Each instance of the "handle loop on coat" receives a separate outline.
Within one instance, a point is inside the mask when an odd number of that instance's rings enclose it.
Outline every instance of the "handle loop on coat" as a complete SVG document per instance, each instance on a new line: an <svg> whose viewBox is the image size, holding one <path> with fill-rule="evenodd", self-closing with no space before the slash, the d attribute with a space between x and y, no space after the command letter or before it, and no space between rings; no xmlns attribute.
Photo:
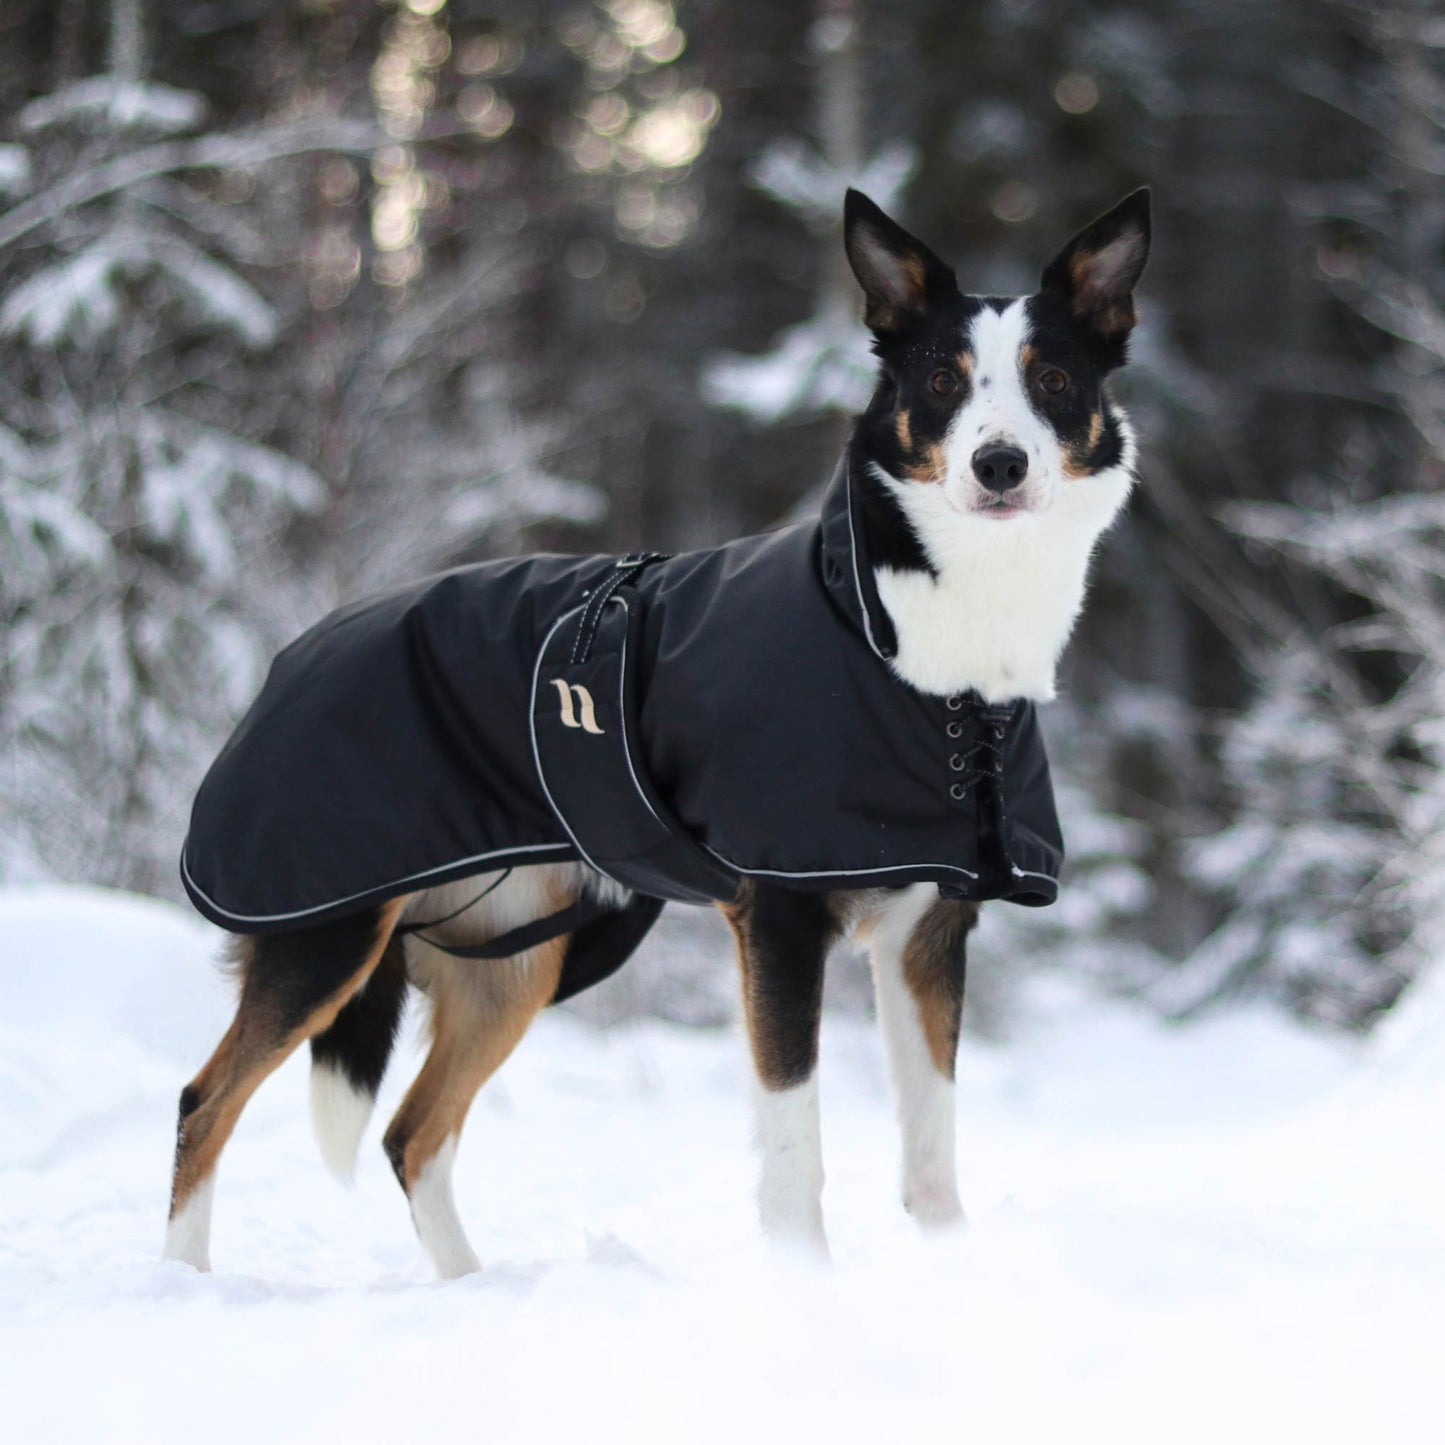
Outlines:
<svg viewBox="0 0 1445 1445"><path fill-rule="evenodd" d="M570 657L570 665L584 663L589 657L603 610L607 602L619 588L632 582L651 564L669 559L671 555L657 552L638 552L619 559L610 575L592 594L582 612Z"/></svg>

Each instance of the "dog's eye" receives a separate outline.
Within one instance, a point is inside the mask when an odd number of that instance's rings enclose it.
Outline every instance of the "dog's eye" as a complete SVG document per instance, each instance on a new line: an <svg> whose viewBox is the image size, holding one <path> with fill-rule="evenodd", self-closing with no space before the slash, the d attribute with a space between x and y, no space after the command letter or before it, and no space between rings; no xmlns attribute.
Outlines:
<svg viewBox="0 0 1445 1445"><path fill-rule="evenodd" d="M930 379L930 386L934 393L942 396L951 394L957 388L957 376L950 370L942 368L933 373Z"/></svg>
<svg viewBox="0 0 1445 1445"><path fill-rule="evenodd" d="M1069 378L1064 372L1056 368L1046 368L1038 374L1037 383L1044 392L1054 395L1062 394L1069 386Z"/></svg>

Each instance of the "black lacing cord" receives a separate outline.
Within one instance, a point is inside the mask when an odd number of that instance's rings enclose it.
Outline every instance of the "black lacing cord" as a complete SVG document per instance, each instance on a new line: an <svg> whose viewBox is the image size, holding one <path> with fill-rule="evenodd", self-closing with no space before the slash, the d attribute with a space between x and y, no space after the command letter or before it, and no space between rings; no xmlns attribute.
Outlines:
<svg viewBox="0 0 1445 1445"><path fill-rule="evenodd" d="M975 710L981 725L980 731L970 747L960 755L965 767L960 783L970 788L986 778L1000 779L1002 773L1003 743L1014 708L1012 704L1004 705L976 705ZM988 756L981 767L973 762L981 752Z"/></svg>

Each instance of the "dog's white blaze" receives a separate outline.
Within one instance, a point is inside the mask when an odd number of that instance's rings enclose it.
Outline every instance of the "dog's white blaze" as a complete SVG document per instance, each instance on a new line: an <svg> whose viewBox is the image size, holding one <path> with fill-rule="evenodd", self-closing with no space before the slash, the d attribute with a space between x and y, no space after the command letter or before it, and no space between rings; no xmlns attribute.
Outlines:
<svg viewBox="0 0 1445 1445"><path fill-rule="evenodd" d="M893 666L902 678L925 692L947 694L975 688L988 702L1054 696L1056 666L1083 602L1090 558L1098 538L1120 511L1131 486L1135 444L1123 419L1124 453L1121 464L1085 478L1068 478L1059 439L1030 405L1024 391L1019 352L1030 336L1025 302L1020 299L1000 314L986 309L973 320L971 336L976 358L974 393L952 422L946 441L946 477L941 484L899 480L873 464L874 475L895 495L938 575L910 569L877 568L875 581L899 639ZM1005 519L982 515L975 508L985 494L972 475L971 456L985 440L1017 445L1029 455L1028 476L1016 496L1027 511Z"/></svg>
<svg viewBox="0 0 1445 1445"><path fill-rule="evenodd" d="M214 1171L194 1189L183 1207L169 1221L162 1258L187 1264L202 1272L210 1271L209 1248L210 1229L216 1176Z"/></svg>
<svg viewBox="0 0 1445 1445"><path fill-rule="evenodd" d="M310 1106L314 1132L326 1167L341 1181L348 1184L353 1183L357 1156L362 1135L373 1111L374 1099L372 1095L357 1087L344 1072L328 1063L313 1064L310 1079Z"/></svg>
<svg viewBox="0 0 1445 1445"><path fill-rule="evenodd" d="M903 979L903 954L911 933L938 896L935 886L923 884L907 888L890 901L876 920L872 936L871 955L879 1022L882 1031L902 1139L902 1191L905 1208L924 1225L945 1225L963 1219L956 1178L955 1086L936 1068L915 1000Z"/></svg>
<svg viewBox="0 0 1445 1445"><path fill-rule="evenodd" d="M804 1084L777 1091L759 1087L755 1104L755 1134L761 1158L761 1170L758 1199L762 1229L771 1240L827 1254L821 1202L824 1179L821 1140L817 1069Z"/></svg>
<svg viewBox="0 0 1445 1445"><path fill-rule="evenodd" d="M1029 339L1030 325L1024 297L1000 313L986 307L972 319L968 339L973 358L971 395L951 421L945 441L946 470L943 488L957 507L971 506L983 492L972 473L972 457L982 443L993 442L1020 447L1028 457L1028 476L1020 492L1037 496L1062 474L1063 452L1056 434L1028 402L1020 356Z"/></svg>
<svg viewBox="0 0 1445 1445"><path fill-rule="evenodd" d="M456 1209L452 1185L452 1175L458 1139L453 1135L448 1137L436 1154L419 1172L410 1195L411 1210L419 1239L441 1278L452 1279L478 1271L481 1266L467 1239Z"/></svg>

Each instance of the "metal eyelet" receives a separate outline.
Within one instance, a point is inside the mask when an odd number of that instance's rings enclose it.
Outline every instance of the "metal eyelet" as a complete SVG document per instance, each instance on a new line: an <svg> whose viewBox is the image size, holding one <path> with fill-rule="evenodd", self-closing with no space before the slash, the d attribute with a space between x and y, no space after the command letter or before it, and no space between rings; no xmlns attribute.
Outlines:
<svg viewBox="0 0 1445 1445"><path fill-rule="evenodd" d="M957 711L961 709L963 704L961 695L954 695L947 698L946 703L947 708L952 711Z"/></svg>
<svg viewBox="0 0 1445 1445"><path fill-rule="evenodd" d="M963 730L962 724L957 721L950 721L946 727L946 733L949 738L956 739L962 736Z"/></svg>
<svg viewBox="0 0 1445 1445"><path fill-rule="evenodd" d="M993 732L996 739L1002 741L1006 735L1006 726L1002 724L995 724Z"/></svg>
<svg viewBox="0 0 1445 1445"><path fill-rule="evenodd" d="M952 799L956 801L962 800L966 795L966 789L962 783L954 783L949 790L949 794Z"/></svg>
<svg viewBox="0 0 1445 1445"><path fill-rule="evenodd" d="M955 753L950 756L949 761L950 768L955 771L962 771L966 765L966 761L961 754Z"/></svg>

